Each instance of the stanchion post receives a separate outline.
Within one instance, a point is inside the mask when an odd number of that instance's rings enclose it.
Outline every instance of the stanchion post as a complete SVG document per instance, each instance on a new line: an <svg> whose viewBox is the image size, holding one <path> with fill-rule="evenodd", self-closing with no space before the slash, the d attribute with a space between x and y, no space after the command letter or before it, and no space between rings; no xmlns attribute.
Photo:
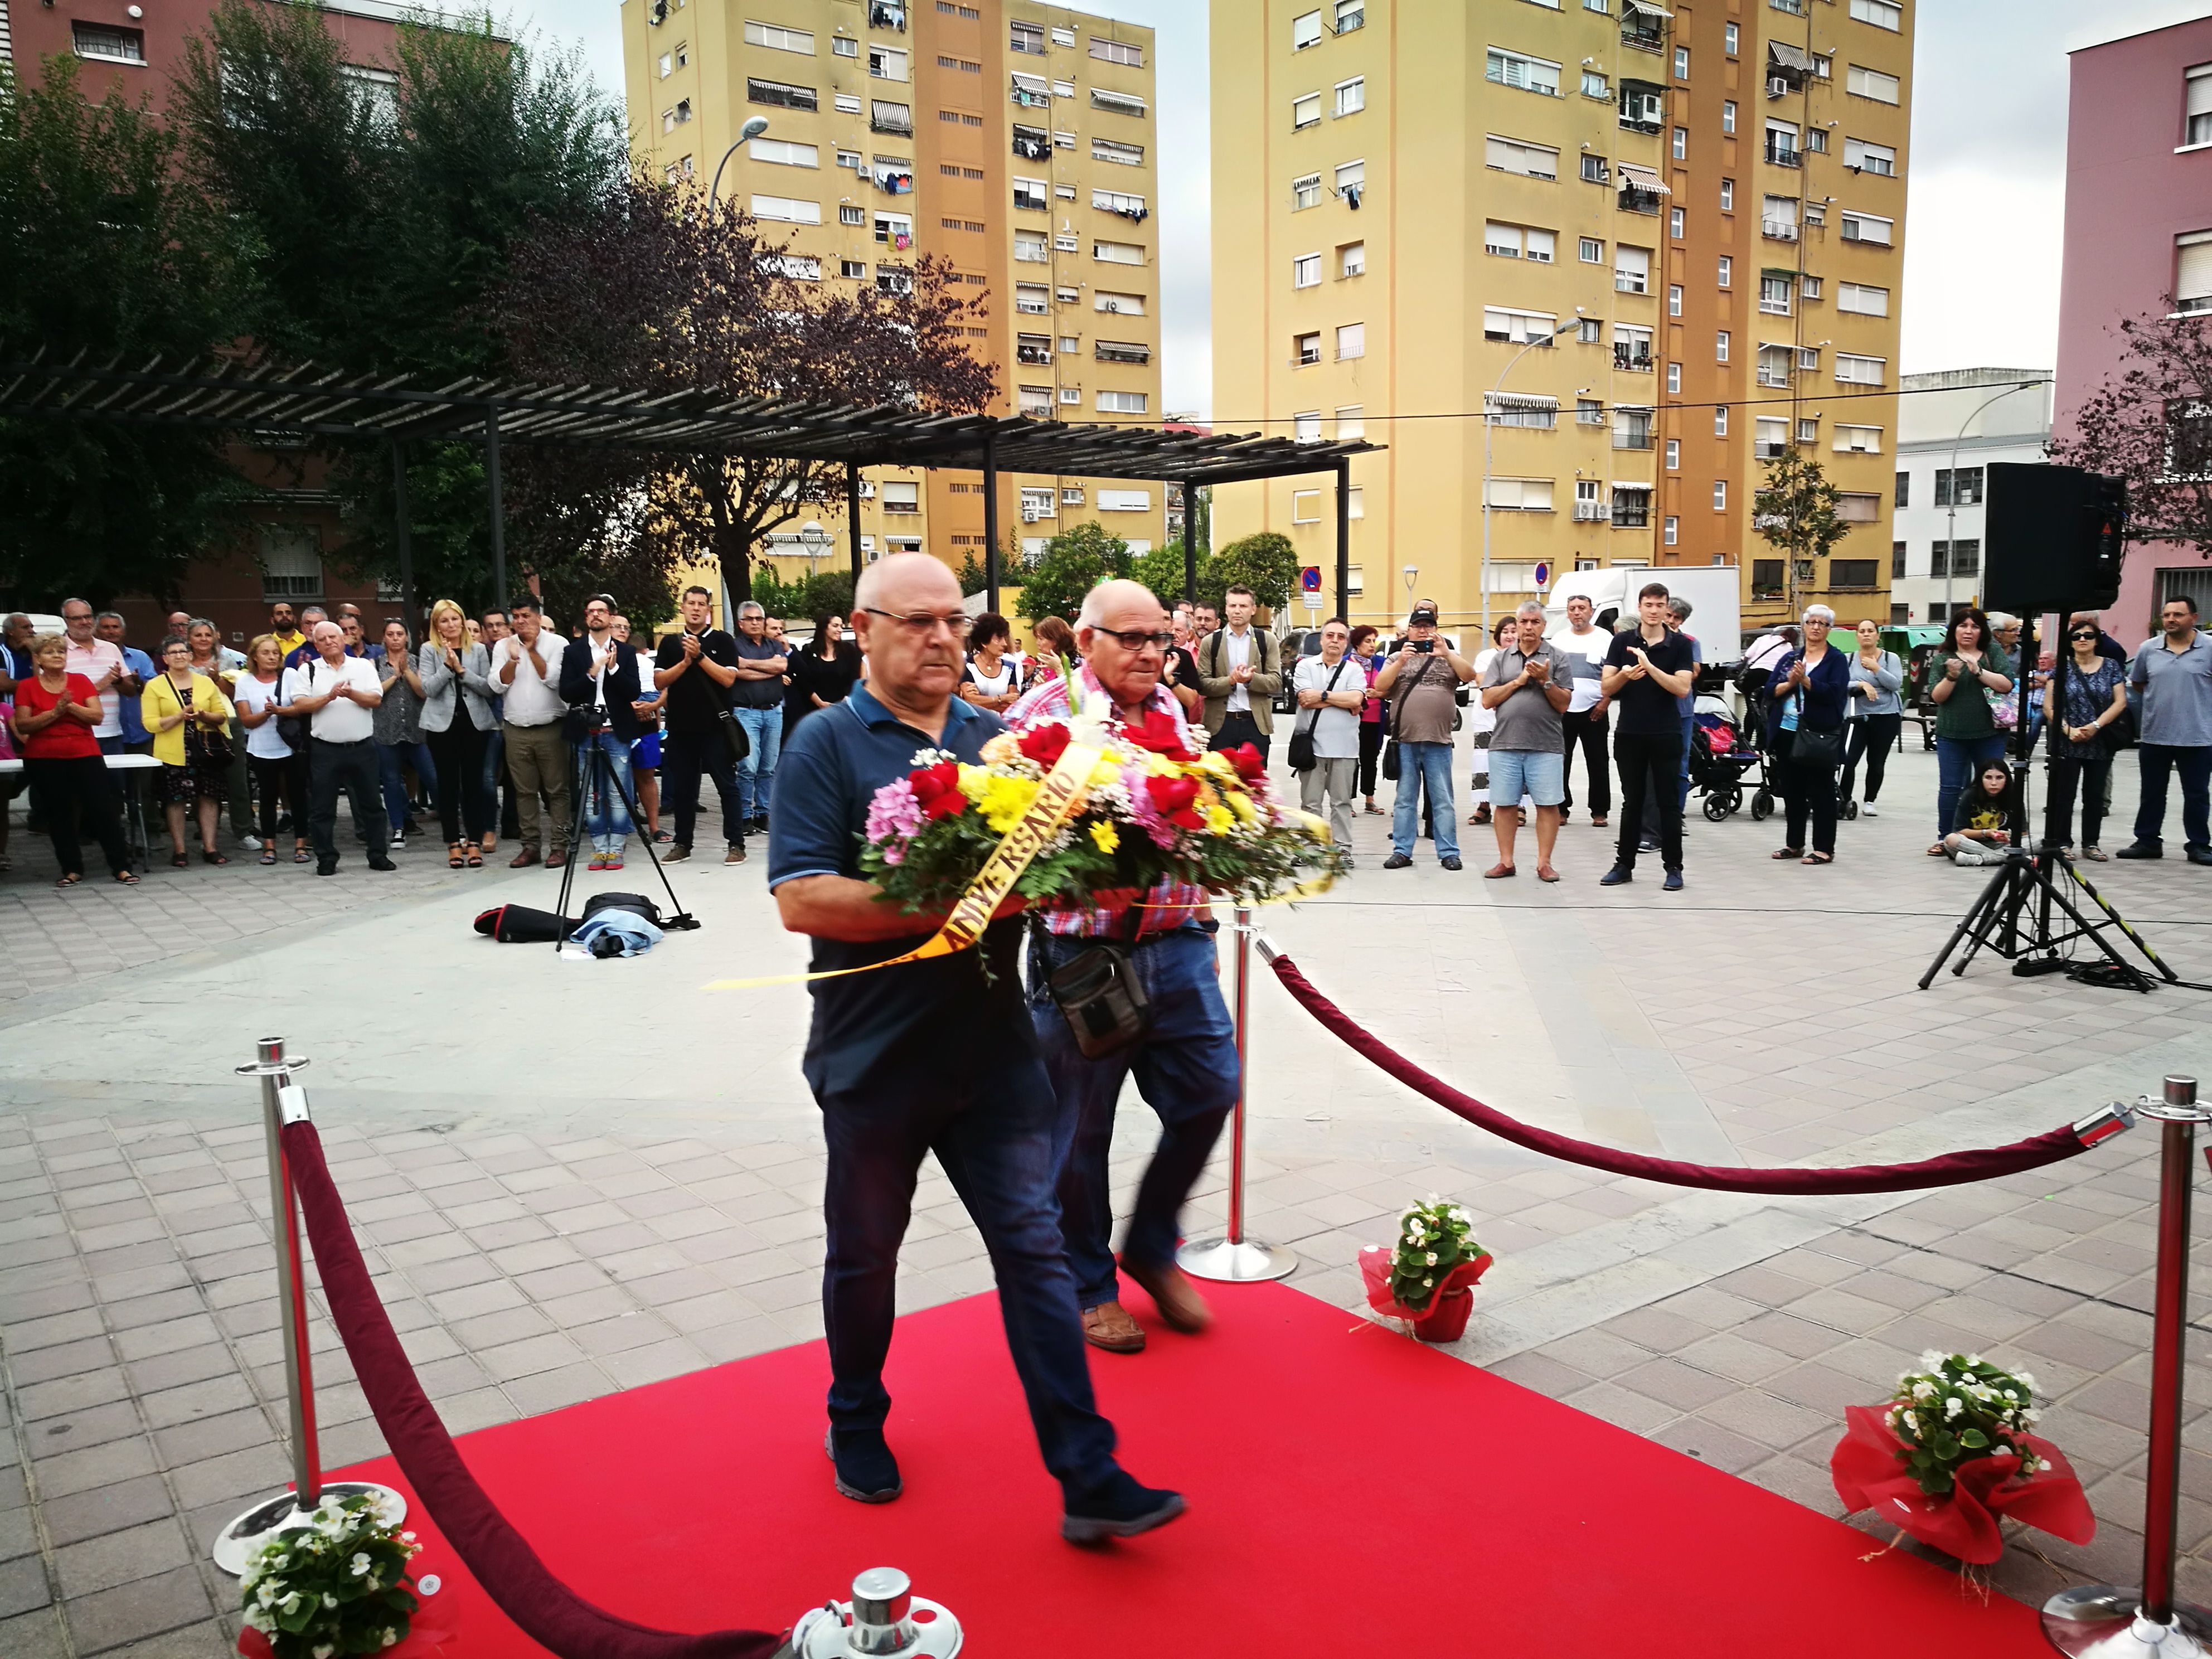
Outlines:
<svg viewBox="0 0 2212 1659"><path fill-rule="evenodd" d="M2179 1468L2185 1379L2185 1341L2191 1223L2195 1130L2212 1116L2198 1104L2196 1079L2169 1075L2160 1103L2142 1102L2139 1113L2162 1124L2160 1196L2142 1578L2140 1590L2098 1584L2063 1590L2046 1602L2041 1615L2045 1634L2057 1650L2075 1659L2203 1659L2212 1653L2212 1612L2178 1600L2174 1593Z"/></svg>
<svg viewBox="0 0 2212 1659"><path fill-rule="evenodd" d="M293 1080L293 1073L308 1064L305 1058L287 1055L285 1040L282 1036L258 1039L256 1062L235 1069L260 1080L270 1186L272 1233L276 1248L278 1298L283 1332L293 1481L293 1490L261 1501L228 1524L217 1537L210 1553L218 1568L236 1577L241 1574L253 1549L265 1538L314 1509L325 1494L375 1493L393 1525L405 1515L405 1501L388 1486L358 1482L324 1483L320 1471L300 1220L289 1166L283 1147L283 1128L309 1117L305 1091Z"/></svg>
<svg viewBox="0 0 2212 1659"><path fill-rule="evenodd" d="M1177 1265L1193 1277L1223 1282L1245 1282L1284 1278L1295 1269L1297 1260L1291 1249L1249 1241L1244 1233L1244 1193L1249 1082L1249 994L1254 927L1250 906L1238 904L1233 910L1232 994L1237 1073L1236 1095L1229 1124L1231 1163L1225 1233L1221 1238L1187 1243L1177 1250Z"/></svg>

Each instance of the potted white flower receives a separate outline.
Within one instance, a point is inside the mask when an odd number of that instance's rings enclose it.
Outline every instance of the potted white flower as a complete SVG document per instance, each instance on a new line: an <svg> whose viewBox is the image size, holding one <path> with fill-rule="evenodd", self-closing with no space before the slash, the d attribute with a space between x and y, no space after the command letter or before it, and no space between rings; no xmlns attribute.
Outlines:
<svg viewBox="0 0 2212 1659"><path fill-rule="evenodd" d="M1472 1219L1461 1206L1431 1195L1425 1203L1411 1206L1401 1215L1400 1239L1394 1250L1371 1245L1361 1252L1360 1263L1370 1305L1384 1316L1406 1320L1421 1340L1435 1342L1455 1341L1463 1334L1472 1307L1472 1288L1491 1265L1493 1257L1474 1239Z"/></svg>
<svg viewBox="0 0 2212 1659"><path fill-rule="evenodd" d="M374 1493L325 1496L314 1510L268 1538L251 1555L240 1584L246 1636L241 1638L241 1650L251 1652L251 1634L258 1632L273 1659L325 1659L382 1652L406 1638L417 1603L406 1571L407 1562L421 1549L413 1533L398 1531L387 1522Z"/></svg>

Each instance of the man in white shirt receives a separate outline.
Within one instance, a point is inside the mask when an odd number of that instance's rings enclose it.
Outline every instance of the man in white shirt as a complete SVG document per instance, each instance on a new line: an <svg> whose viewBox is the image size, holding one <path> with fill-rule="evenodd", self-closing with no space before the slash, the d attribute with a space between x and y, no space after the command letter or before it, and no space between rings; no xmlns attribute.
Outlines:
<svg viewBox="0 0 2212 1659"><path fill-rule="evenodd" d="M562 727L567 705L558 690L567 642L544 632L541 606L526 595L510 606L514 632L492 646L489 678L502 696L502 728L507 774L518 803L521 847L509 867L523 867L539 863L541 846L546 848L544 865L556 868L565 865L571 805L571 751Z"/></svg>
<svg viewBox="0 0 2212 1659"><path fill-rule="evenodd" d="M142 679L132 673L118 645L96 636L96 612L86 600L73 598L64 600L61 610L66 636L67 672L82 675L90 681L101 707L101 717L93 732L104 754L121 753L125 741L121 714L122 698L137 699L144 688Z"/></svg>
<svg viewBox="0 0 2212 1659"><path fill-rule="evenodd" d="M1350 629L1342 618L1332 618L1322 624L1320 655L1301 658L1292 672L1297 707L1297 726L1311 732L1315 764L1300 774L1302 805L1307 812L1321 815L1326 796L1332 839L1340 848L1350 848L1359 746L1360 712L1366 689L1364 672L1358 663L1346 660Z"/></svg>
<svg viewBox="0 0 2212 1659"><path fill-rule="evenodd" d="M368 831L368 866L385 872L397 868L388 855L386 818L383 807L380 764L374 740L374 710L381 702L381 680L374 665L364 659L347 656L345 631L326 619L315 624L309 640L316 655L284 672L279 704L280 714L308 719L311 826L319 876L335 876L339 866L334 826L339 794L347 793L356 823Z"/></svg>
<svg viewBox="0 0 2212 1659"><path fill-rule="evenodd" d="M1272 735L1273 698L1281 687L1279 648L1271 633L1251 624L1256 600L1250 588L1239 584L1228 588L1224 598L1227 627L1203 640L1198 655L1200 688L1204 696L1204 719L1213 749L1225 750L1248 743L1266 760Z"/></svg>
<svg viewBox="0 0 2212 1659"><path fill-rule="evenodd" d="M1582 754L1588 776L1588 801L1592 825L1606 827L1613 799L1608 747L1610 701L1602 694L1601 675L1613 635L1593 623L1594 604L1588 597L1577 595L1566 600L1567 629L1552 636L1550 645L1565 659L1574 676L1570 700L1562 719L1564 749L1562 781L1565 793L1559 817L1562 823L1571 818L1572 807L1571 770L1577 751Z"/></svg>

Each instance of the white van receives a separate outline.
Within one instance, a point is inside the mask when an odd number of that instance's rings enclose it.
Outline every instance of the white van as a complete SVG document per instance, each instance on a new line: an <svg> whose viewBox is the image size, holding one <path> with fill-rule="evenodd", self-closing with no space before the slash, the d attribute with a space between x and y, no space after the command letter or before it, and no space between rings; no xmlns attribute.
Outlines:
<svg viewBox="0 0 2212 1659"><path fill-rule="evenodd" d="M1632 624L1637 617L1637 593L1649 580L1660 580L1693 607L1688 629L1702 643L1708 664L1735 662L1741 657L1741 568L1731 566L1619 567L1563 574L1545 596L1548 635L1554 636L1566 629L1565 602L1571 597L1587 597L1592 601L1596 624L1610 630Z"/></svg>

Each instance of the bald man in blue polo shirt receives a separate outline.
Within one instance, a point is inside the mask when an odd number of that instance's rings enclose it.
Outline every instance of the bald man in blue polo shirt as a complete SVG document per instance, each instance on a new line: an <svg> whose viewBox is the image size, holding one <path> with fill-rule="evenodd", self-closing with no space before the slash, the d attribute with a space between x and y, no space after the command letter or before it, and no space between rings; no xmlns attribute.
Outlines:
<svg viewBox="0 0 2212 1659"><path fill-rule="evenodd" d="M898 1466L883 1433L890 1401L880 1375L894 1329L896 1269L921 1161L933 1152L981 1233L994 1264L1007 1339L1047 1467L1063 1487L1062 1535L1079 1544L1133 1535L1174 1519L1185 1507L1179 1493L1143 1486L1114 1460L1115 1431L1095 1406L1073 1279L1060 1236L1053 1137L1058 1110L1023 994L1018 960L1020 924L1007 905L976 950L818 982L803 1070L822 1111L828 1151L823 1315L832 1367L828 1443L840 1493L864 1503L890 1502L902 1490ZM852 627L867 662L867 679L844 702L799 725L779 765L768 878L786 929L812 937L816 971L884 963L922 944L943 918L908 915L859 875L859 842L872 793L911 769L916 750L940 748L970 763L1004 723L957 698L966 623L958 583L946 566L927 554L896 554L868 567L856 591Z"/></svg>

